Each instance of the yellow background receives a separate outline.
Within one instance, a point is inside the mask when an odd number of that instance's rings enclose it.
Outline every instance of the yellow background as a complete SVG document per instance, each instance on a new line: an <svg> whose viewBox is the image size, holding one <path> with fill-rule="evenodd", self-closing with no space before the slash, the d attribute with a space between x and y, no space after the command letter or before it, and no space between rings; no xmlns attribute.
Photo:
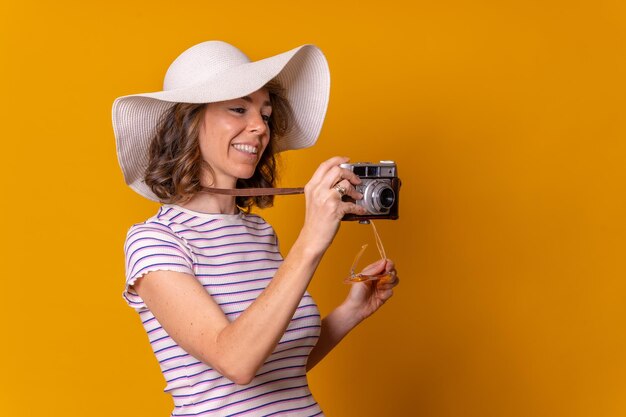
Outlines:
<svg viewBox="0 0 626 417"><path fill-rule="evenodd" d="M0 416L166 416L172 406L137 316L121 299L124 278L122 245L127 227L152 215L157 207L126 188L117 164L110 118L111 102L119 95L159 90L166 67L184 49L203 40L220 39L233 43L256 60L307 43L316 43L327 53L332 75L331 103L321 138L313 149L284 154L282 186L302 186L320 161L337 154L361 160L395 159L403 182L400 220L378 223L389 256L396 260L402 283L393 299L380 312L354 331L309 377L313 392L329 416L530 417L614 417L626 415L626 220L626 144L626 3L620 0L542 1L317 1L313 2L111 1L106 2L5 0L0 4L0 61L2 137L2 270ZM369 227L345 223L310 289L326 313L343 298L348 288L341 283L361 242L372 240ZM303 217L303 198L279 197L275 207L262 213L275 226L285 252L296 236Z"/></svg>

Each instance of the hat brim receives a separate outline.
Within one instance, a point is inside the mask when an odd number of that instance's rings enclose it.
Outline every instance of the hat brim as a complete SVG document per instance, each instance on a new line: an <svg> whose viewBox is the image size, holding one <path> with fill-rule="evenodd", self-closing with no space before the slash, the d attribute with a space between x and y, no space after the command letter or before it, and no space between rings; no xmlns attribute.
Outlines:
<svg viewBox="0 0 626 417"><path fill-rule="evenodd" d="M117 98L114 102L112 110L113 127L116 139L118 159L124 175L125 182L139 194L151 200L160 201L144 182L145 171L148 164L148 150L149 144L164 113L176 103L211 103L243 97L260 89L270 81L276 78L285 89L286 94L293 111L293 118L290 130L283 136L277 138L273 148L278 152L309 147L316 142L322 127L328 104L330 88L330 79L328 65L323 53L313 45L304 45L287 52L262 60L241 64L186 88L130 95Z"/></svg>

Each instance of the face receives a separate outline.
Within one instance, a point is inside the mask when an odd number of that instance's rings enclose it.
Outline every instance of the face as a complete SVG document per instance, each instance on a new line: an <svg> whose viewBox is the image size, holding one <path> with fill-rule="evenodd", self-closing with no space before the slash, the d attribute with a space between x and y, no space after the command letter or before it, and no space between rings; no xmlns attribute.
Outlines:
<svg viewBox="0 0 626 417"><path fill-rule="evenodd" d="M206 170L202 179L203 186L211 186L219 188L234 188L237 179L246 179L253 176L256 166L270 139L269 120L272 110L267 90L261 89L245 97L216 103L209 103L206 108L199 134L200 149L203 159L212 168L214 177Z"/></svg>

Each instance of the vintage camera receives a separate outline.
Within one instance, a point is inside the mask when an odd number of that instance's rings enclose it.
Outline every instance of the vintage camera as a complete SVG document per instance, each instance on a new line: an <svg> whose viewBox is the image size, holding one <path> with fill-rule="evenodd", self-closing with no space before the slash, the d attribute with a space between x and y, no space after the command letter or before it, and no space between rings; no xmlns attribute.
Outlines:
<svg viewBox="0 0 626 417"><path fill-rule="evenodd" d="M397 168L395 162L391 161L381 161L378 163L372 163L366 162L341 164L340 167L350 170L359 177L363 182L355 187L357 191L363 194L363 199L355 202L357 205L361 205L367 209L368 213L363 215L346 214L342 220L351 220L366 221L370 219L391 219L396 220L399 216L399 193L401 182L397 175ZM343 198L349 201L355 201L345 196Z"/></svg>

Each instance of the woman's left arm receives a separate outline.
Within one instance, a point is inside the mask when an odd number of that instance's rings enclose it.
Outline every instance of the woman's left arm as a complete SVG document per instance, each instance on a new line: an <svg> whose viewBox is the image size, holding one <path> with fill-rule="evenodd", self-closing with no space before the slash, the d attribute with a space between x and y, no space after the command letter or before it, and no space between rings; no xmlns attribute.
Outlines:
<svg viewBox="0 0 626 417"><path fill-rule="evenodd" d="M361 322L379 309L393 294L393 289L399 282L393 261L388 260L381 260L366 267L361 273L368 274L378 274L384 271L388 273L389 277L374 281L370 281L351 284L351 289L345 301L322 320L321 332L318 342L309 355L307 366L307 371L312 369L319 362L354 328Z"/></svg>

